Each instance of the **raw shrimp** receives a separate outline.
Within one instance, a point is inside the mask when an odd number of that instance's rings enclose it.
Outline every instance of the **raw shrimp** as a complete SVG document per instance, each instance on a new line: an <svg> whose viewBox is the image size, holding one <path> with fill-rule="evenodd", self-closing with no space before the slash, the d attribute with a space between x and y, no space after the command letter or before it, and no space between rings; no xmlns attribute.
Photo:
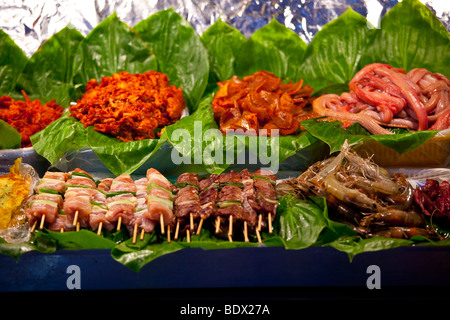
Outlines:
<svg viewBox="0 0 450 320"><path fill-rule="evenodd" d="M409 238L414 232L423 234L436 236L431 229L424 232L419 229L411 229L425 226L425 216L420 212L415 212L413 206L414 190L403 174L390 175L387 170L375 164L371 158L363 158L351 150L348 142L346 139L339 153L322 161L316 162L298 177L284 181L277 185L277 196L289 194L297 198L305 199L310 196L320 196L326 199L329 210L329 216L333 219L348 225L364 237L375 235ZM394 227L399 229L384 229L387 227ZM389 231L378 231L381 229Z"/></svg>
<svg viewBox="0 0 450 320"><path fill-rule="evenodd" d="M373 213L366 216L361 220L360 224L363 226L393 226L416 227L423 227L425 224L425 217L421 213L414 211L406 211L394 209L389 209L382 212Z"/></svg>
<svg viewBox="0 0 450 320"><path fill-rule="evenodd" d="M434 230L426 228L410 227L403 227L398 226L394 227L390 227L385 229L376 230L367 234L368 237L375 237L398 238L404 238L408 239L414 236L420 235L432 239L441 239L442 237L437 234Z"/></svg>

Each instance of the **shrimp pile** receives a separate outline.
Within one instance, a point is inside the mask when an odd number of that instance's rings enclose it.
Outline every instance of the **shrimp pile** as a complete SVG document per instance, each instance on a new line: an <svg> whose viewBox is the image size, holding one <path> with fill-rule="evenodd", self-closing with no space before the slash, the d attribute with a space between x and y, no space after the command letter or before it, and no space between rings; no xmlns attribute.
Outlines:
<svg viewBox="0 0 450 320"><path fill-rule="evenodd" d="M395 127L413 130L441 130L450 128L450 79L440 73L432 73L426 69L422 68L413 69L407 73L402 69L394 68L387 64L373 63L360 70L349 83L350 92L345 92L340 95L332 94L323 95L314 101L313 110L321 116L325 116L342 121L345 128L355 122L359 123L372 134L393 134L393 132L383 127Z"/></svg>
<svg viewBox="0 0 450 320"><path fill-rule="evenodd" d="M300 127L300 121L311 117L312 113L304 107L312 103L311 95L314 90L308 85L303 86L303 79L295 83L281 83L282 79L267 71L259 71L252 75L246 76L241 79L235 76L225 81L218 82L219 89L212 102L214 117L220 126L220 130L225 133L229 130L242 130L248 134L258 134L260 129L265 129L268 136L273 134L272 129L278 130L280 135L288 135L296 133Z"/></svg>
<svg viewBox="0 0 450 320"><path fill-rule="evenodd" d="M414 206L414 190L403 174L395 174L391 175L383 168L378 166L369 158L362 158L351 150L347 140L338 155L316 163L311 166L299 176L293 179L287 180L277 185L277 197L289 194L297 198L305 198L309 196L319 196L326 197L330 218L346 224L353 228L358 234L364 237L373 237L378 236L392 238L409 238L415 235L422 235L435 240L440 237L433 228L427 227L424 214Z"/></svg>

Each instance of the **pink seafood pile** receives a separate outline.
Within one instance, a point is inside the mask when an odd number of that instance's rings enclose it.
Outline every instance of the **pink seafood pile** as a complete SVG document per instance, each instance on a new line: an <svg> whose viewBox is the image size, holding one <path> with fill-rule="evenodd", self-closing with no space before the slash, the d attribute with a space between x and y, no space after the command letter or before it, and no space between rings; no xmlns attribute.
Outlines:
<svg viewBox="0 0 450 320"><path fill-rule="evenodd" d="M394 134L384 127L392 127L405 128L413 130L441 130L450 128L450 79L440 73L433 73L423 68L416 68L406 73L404 69L394 68L387 64L373 63L360 70L349 83L350 92L345 92L340 95L332 94L325 94L316 99L313 104L314 111L321 116L325 116L342 121L345 127L357 122L373 134Z"/></svg>

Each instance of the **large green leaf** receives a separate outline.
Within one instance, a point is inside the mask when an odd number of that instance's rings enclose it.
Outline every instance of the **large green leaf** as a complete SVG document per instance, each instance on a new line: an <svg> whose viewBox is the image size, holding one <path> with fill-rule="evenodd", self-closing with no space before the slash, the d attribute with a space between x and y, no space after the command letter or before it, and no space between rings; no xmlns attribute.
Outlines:
<svg viewBox="0 0 450 320"><path fill-rule="evenodd" d="M217 87L216 83L219 81L224 81L229 79L236 74L235 68L236 60L242 47L246 41L246 39L238 30L233 28L219 19L201 35L201 39L207 49L208 49L210 61L210 68L209 85L213 91Z"/></svg>
<svg viewBox="0 0 450 320"><path fill-rule="evenodd" d="M348 90L348 83L358 71L359 62L361 54L373 36L373 30L366 19L362 16L349 8L346 12L336 19L324 26L314 37L306 49L305 58L299 68L299 73L306 83L312 86L317 92L338 93Z"/></svg>
<svg viewBox="0 0 450 320"><path fill-rule="evenodd" d="M327 243L335 240L341 236L346 235L353 235L356 233L348 227L340 223L332 221L328 217L328 213L326 203L323 198L315 198L300 200L287 195L279 199L280 203L277 209L277 221L275 222L279 227L277 234L282 240L285 246L290 249L299 249L308 247L314 245Z"/></svg>
<svg viewBox="0 0 450 320"><path fill-rule="evenodd" d="M167 75L171 84L182 88L188 106L190 111L194 111L205 90L208 81L209 71L209 59L208 52L202 43L199 36L190 24L171 8L169 9L160 11L141 21L134 26L134 29L142 39L151 47L157 58L159 66L159 70Z"/></svg>
<svg viewBox="0 0 450 320"><path fill-rule="evenodd" d="M249 75L261 70L269 71L286 81L298 81L301 76L298 69L307 46L305 42L294 32L273 19L270 23L256 31L253 34L243 46L236 62L236 71L239 76Z"/></svg>
<svg viewBox="0 0 450 320"><path fill-rule="evenodd" d="M88 145L87 143L86 136L87 132L83 125L75 118L68 116L63 116L48 126L43 130L30 137L33 146L36 152L45 158L51 163L53 163L67 152L74 152Z"/></svg>
<svg viewBox="0 0 450 320"><path fill-rule="evenodd" d="M127 142L123 142L115 138L96 131L92 126L87 128L87 143L99 158L104 165L115 175L119 175L124 173L131 174L143 164L165 143L165 139L147 139Z"/></svg>
<svg viewBox="0 0 450 320"><path fill-rule="evenodd" d="M6 122L2 120L0 120L0 149L13 149L20 148L21 144L22 137L20 133L10 125Z"/></svg>
<svg viewBox="0 0 450 320"><path fill-rule="evenodd" d="M362 53L360 64L360 68L369 63L378 62L390 64L396 67L403 68L408 71L413 68L426 68L431 71L441 73L449 77L450 75L450 35L448 31L433 13L423 4L418 0L404 0L396 5L381 19L380 23L381 27L376 30L375 38Z"/></svg>
<svg viewBox="0 0 450 320"><path fill-rule="evenodd" d="M414 132L399 133L391 135L372 135L358 124L353 125L347 129L342 129L340 121L318 121L315 119L302 121L302 124L309 133L318 139L328 144L330 148L330 153L332 153L340 150L345 140L349 141L350 145L358 144L368 140L373 140L381 144L394 150L400 155L406 152L413 150L436 135L437 131L429 130Z"/></svg>
<svg viewBox="0 0 450 320"><path fill-rule="evenodd" d="M27 63L28 59L22 50L11 38L7 33L0 29L0 53L1 51L0 60L0 96L5 95L13 96L15 98L23 98L23 95L18 92L15 92L15 86L20 73Z"/></svg>
<svg viewBox="0 0 450 320"><path fill-rule="evenodd" d="M39 50L32 55L18 79L17 90L24 90L32 100L38 99L43 103L48 102L54 98L58 104L67 107L71 100L71 91L73 90L72 75L72 71L74 56L79 44L84 38L79 31L69 25L51 37L41 46Z"/></svg>
<svg viewBox="0 0 450 320"><path fill-rule="evenodd" d="M80 44L74 56L73 73L74 76L73 81L76 91L73 97L74 99L79 98L84 91L84 87L90 79L97 79L99 82L103 76L110 76L115 73L122 71L126 71L132 74L144 72L150 70L157 70L157 61L152 51L128 25L118 19L116 13L114 13L94 27Z"/></svg>

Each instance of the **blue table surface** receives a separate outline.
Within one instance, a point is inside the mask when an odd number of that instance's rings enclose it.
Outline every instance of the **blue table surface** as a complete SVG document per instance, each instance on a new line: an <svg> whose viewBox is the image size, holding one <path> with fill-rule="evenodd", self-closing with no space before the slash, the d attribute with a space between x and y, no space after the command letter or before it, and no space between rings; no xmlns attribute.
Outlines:
<svg viewBox="0 0 450 320"><path fill-rule="evenodd" d="M24 254L17 262L8 256L0 255L0 269L2 273L0 280L0 293L29 292L59 292L70 291L67 285L68 279L72 274L69 267L74 265L79 268L80 286L82 291L117 290L175 289L242 288L367 288L367 282L372 273L368 271L369 266L376 266L379 270L381 287L410 288L422 287L444 289L450 288L450 247L431 247L415 246L363 253L355 256L352 262L346 254L330 247L314 247L298 250L288 250L278 247L265 247L207 250L199 249L186 249L162 256L145 265L139 272L132 271L112 258L109 250L83 250L77 251L63 250L50 254L31 252Z"/></svg>

